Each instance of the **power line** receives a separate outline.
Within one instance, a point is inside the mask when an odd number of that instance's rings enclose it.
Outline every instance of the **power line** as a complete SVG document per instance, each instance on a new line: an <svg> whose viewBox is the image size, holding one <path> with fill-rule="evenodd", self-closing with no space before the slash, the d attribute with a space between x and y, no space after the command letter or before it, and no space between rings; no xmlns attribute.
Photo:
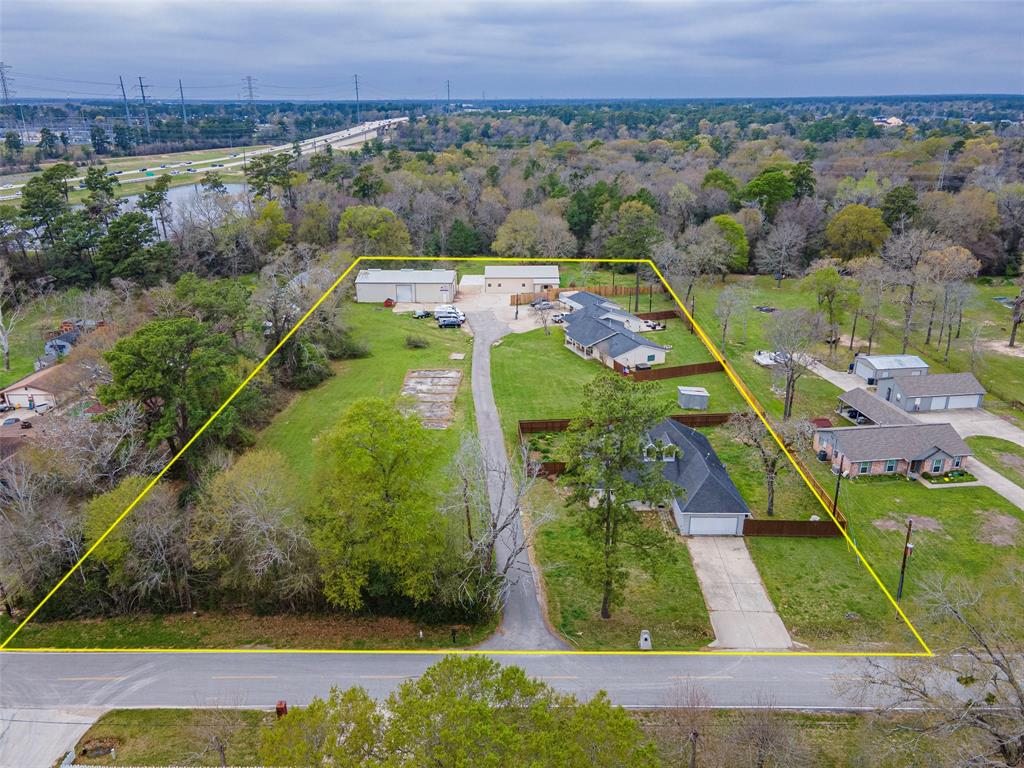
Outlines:
<svg viewBox="0 0 1024 768"><path fill-rule="evenodd" d="M258 123L255 107L253 87L254 79L251 75L247 75L244 79L247 89L249 107L254 126Z"/></svg>
<svg viewBox="0 0 1024 768"><path fill-rule="evenodd" d="M360 113L359 85L359 78L358 74L353 75L355 87L356 111L356 122L357 124L361 122Z"/></svg>
<svg viewBox="0 0 1024 768"><path fill-rule="evenodd" d="M119 76L120 87L124 106L127 125L130 129L131 123L131 115L122 76Z"/></svg>
<svg viewBox="0 0 1024 768"><path fill-rule="evenodd" d="M180 103L183 123L187 123L188 121L183 92L182 82L180 78L178 80Z"/></svg>

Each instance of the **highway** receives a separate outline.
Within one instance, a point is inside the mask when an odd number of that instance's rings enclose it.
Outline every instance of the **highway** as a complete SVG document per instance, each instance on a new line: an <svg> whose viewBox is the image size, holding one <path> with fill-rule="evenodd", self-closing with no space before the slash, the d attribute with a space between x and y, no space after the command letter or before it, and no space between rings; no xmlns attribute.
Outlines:
<svg viewBox="0 0 1024 768"><path fill-rule="evenodd" d="M209 170L241 167L254 157L270 154L290 153L294 151L293 143L287 143L248 152L240 152L196 161L174 162L134 170L112 171L107 175L115 175L121 185L142 182L150 182L158 176L167 175L197 174ZM351 128L310 138L300 142L301 154L311 154L327 144L339 148L361 143L377 136L379 131L400 123L408 122L408 117L397 118L367 122ZM0 187L0 201L20 198L19 190L26 184L20 183ZM76 185L84 181L84 175L68 180L69 184Z"/></svg>

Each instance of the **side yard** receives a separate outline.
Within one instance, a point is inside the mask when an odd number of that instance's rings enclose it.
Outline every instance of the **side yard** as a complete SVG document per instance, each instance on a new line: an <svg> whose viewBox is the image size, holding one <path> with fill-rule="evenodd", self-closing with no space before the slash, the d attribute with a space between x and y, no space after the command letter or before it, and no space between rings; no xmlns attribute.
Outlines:
<svg viewBox="0 0 1024 768"><path fill-rule="evenodd" d="M980 461L998 472L1017 485L1024 487L1024 447L1008 441L997 438L982 436L966 437L965 439Z"/></svg>

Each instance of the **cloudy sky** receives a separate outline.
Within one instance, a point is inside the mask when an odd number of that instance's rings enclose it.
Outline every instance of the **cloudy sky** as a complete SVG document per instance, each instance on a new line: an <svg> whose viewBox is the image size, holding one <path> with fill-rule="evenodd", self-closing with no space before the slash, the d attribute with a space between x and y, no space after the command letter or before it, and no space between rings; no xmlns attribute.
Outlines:
<svg viewBox="0 0 1024 768"><path fill-rule="evenodd" d="M242 76L255 76L257 98L353 98L352 75L358 73L362 98L443 98L450 79L453 99L491 98L722 97L1000 92L1021 94L1024 83L1024 0L941 2L906 0L899 2L832 1L745 2L517 1L274 0L0 0L0 59L10 66L16 94L26 97L119 96L118 75L130 86L142 74L155 98L175 97L180 76L188 98L235 98L243 92Z"/></svg>

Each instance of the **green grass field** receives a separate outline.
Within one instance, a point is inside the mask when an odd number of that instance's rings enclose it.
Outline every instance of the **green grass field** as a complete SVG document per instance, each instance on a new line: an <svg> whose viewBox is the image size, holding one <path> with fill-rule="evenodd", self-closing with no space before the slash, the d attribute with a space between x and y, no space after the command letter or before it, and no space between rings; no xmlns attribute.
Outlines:
<svg viewBox="0 0 1024 768"><path fill-rule="evenodd" d="M1024 447L1008 441L993 437L975 436L964 439L975 453L977 458L982 462L1019 486L1024 487Z"/></svg>
<svg viewBox="0 0 1024 768"><path fill-rule="evenodd" d="M43 354L44 332L58 330L62 320L75 315L75 306L80 292L74 290L42 299L34 300L26 305L11 337L10 370L4 370L0 366L0 387L4 387L34 372L34 361Z"/></svg>

